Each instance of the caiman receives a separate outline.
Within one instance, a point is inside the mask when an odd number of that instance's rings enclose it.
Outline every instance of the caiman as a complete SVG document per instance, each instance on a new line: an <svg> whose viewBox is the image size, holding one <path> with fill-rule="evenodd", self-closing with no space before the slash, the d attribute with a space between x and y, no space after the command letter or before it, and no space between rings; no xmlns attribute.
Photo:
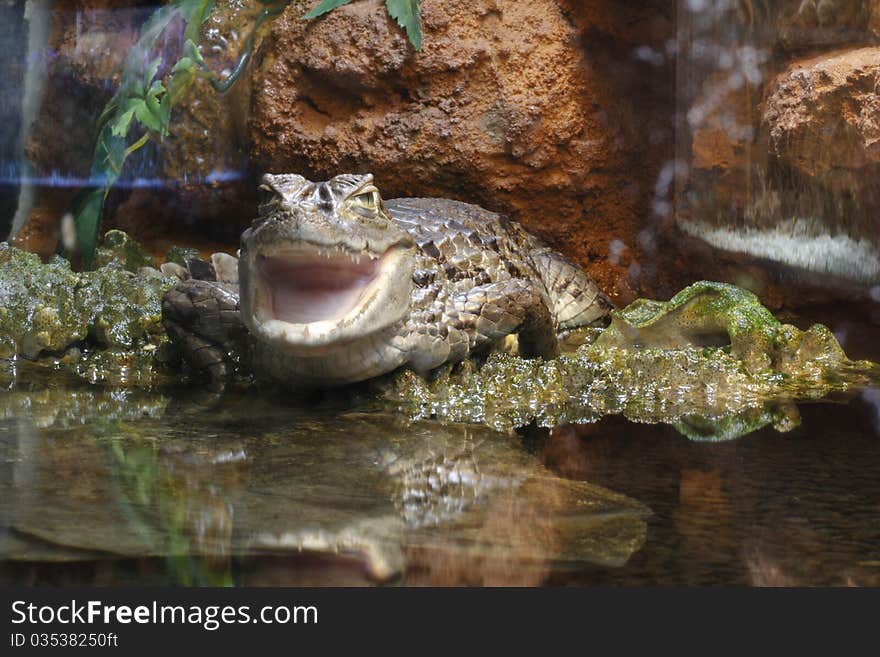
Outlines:
<svg viewBox="0 0 880 657"><path fill-rule="evenodd" d="M253 224L242 233L238 260L216 253L211 264L193 261L176 269L183 280L163 298L163 320L169 334L193 369L222 380L239 367L265 378L299 386L324 386L362 381L405 366L423 374L492 347L510 335L517 335L520 355L552 357L558 353L558 333L602 320L613 306L586 273L506 217L471 204L440 198L405 198L383 201L371 175L344 174L316 184L296 174L264 175L261 188L265 195Z"/></svg>

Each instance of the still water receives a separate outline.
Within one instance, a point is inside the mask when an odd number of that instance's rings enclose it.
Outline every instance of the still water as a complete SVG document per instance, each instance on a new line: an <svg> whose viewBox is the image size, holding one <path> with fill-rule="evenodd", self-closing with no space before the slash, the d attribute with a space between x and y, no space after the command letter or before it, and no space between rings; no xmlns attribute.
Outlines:
<svg viewBox="0 0 880 657"><path fill-rule="evenodd" d="M727 442L693 442L668 425L638 424L613 415L592 424L501 433L479 425L416 421L335 395L303 395L263 389L238 389L217 395L191 388L109 389L32 373L12 378L7 371L8 388L0 394L0 576L6 584L51 585L173 584L178 585L655 585L880 585L880 389L867 389L819 403L800 404L801 426L783 434L769 427ZM845 347L854 357L876 356L876 329L848 314Z"/></svg>

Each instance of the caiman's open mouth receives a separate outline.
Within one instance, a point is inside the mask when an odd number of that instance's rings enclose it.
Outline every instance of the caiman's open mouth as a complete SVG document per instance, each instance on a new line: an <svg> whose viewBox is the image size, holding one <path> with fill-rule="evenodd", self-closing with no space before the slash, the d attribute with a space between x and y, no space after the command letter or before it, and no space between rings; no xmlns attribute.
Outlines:
<svg viewBox="0 0 880 657"><path fill-rule="evenodd" d="M259 314L263 320L275 319L292 324L304 324L326 320L341 319L357 306L379 274L382 260L365 255L350 255L340 251L334 251L323 254L295 252L291 251L270 256L262 255L257 257Z"/></svg>
<svg viewBox="0 0 880 657"><path fill-rule="evenodd" d="M250 330L258 337L299 353L303 350L357 339L395 323L408 312L412 285L413 260L407 247L393 246L383 254L359 253L343 248L321 247L308 243L290 243L283 246L259 251L244 258L240 264L242 318Z"/></svg>

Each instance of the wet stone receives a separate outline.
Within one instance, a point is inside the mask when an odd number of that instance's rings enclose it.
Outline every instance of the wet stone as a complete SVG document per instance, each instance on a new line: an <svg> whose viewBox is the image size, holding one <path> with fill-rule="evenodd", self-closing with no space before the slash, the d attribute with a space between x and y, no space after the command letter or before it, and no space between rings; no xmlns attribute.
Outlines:
<svg viewBox="0 0 880 657"><path fill-rule="evenodd" d="M152 257L145 252L138 242L129 237L125 232L118 230L109 230L105 235L102 243L95 252L95 268L101 268L116 263L128 271L135 272L142 267L152 267L154 263Z"/></svg>
<svg viewBox="0 0 880 657"><path fill-rule="evenodd" d="M779 322L751 293L727 284L700 282L687 288L667 302L641 300L613 313L609 328L584 332L580 344L554 360L526 359L505 353L492 353L480 369L449 370L429 381L409 373L399 374L384 386L382 396L413 417L484 423L499 429L525 426L533 422L549 428L562 423L591 423L609 414L621 414L633 421L674 424L684 435L702 440L733 438L769 424L784 432L798 425L797 411L777 417L776 407L781 400L818 399L837 393L857 390L880 383L880 365L865 361L850 361L828 328L818 324L805 331Z"/></svg>
<svg viewBox="0 0 880 657"><path fill-rule="evenodd" d="M138 274L123 267L131 265L137 270L143 267L135 256L141 248L116 230L117 236L109 235L105 242L120 247L117 256L107 259L107 264L92 271L74 272L67 261L57 256L44 265L36 255L21 251L4 243L0 245L0 357L8 359L18 356L33 360L39 359L48 367L82 367L84 362L92 363L87 368L94 376L104 371L109 378L125 378L132 373L134 380L147 380L152 370L152 356L167 339L161 320L161 298L177 281L153 271ZM136 373L138 367L147 368Z"/></svg>

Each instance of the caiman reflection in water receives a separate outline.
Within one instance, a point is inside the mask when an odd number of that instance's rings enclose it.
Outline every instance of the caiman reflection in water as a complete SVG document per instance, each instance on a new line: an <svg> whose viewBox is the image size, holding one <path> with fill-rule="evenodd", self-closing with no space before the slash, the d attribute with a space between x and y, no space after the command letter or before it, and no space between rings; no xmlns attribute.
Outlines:
<svg viewBox="0 0 880 657"><path fill-rule="evenodd" d="M476 426L400 421L387 414L307 408L260 393L230 394L204 405L191 397L170 397L141 390L113 391L90 387L51 389L32 384L3 393L0 434L8 476L2 478L3 559L10 574L28 571L13 564L166 559L166 577L181 584L284 583L349 583L368 580L444 584L537 584L563 565L591 563L605 567L620 566L644 544L648 508L636 501L603 488L554 476L525 446L523 437Z"/></svg>

